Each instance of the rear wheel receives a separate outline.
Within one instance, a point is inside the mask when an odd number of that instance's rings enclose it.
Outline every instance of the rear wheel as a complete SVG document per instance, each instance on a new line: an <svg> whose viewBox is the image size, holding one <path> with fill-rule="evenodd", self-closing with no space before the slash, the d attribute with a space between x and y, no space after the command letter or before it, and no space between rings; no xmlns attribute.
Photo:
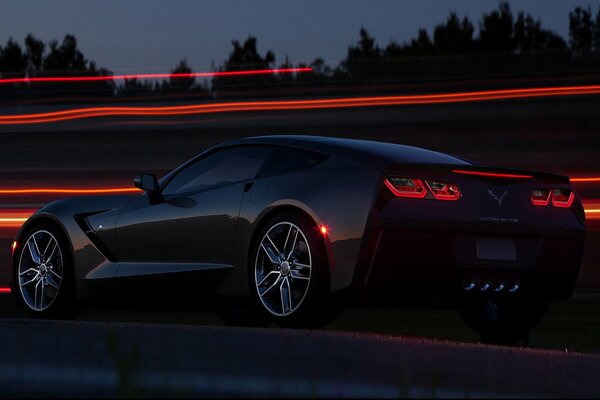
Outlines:
<svg viewBox="0 0 600 400"><path fill-rule="evenodd" d="M269 320L281 326L310 327L318 327L328 324L339 315L341 308L330 293L328 261L323 238L316 225L300 214L292 213L283 213L270 219L259 232L253 248L250 278L251 290L257 306L261 313Z"/></svg>
<svg viewBox="0 0 600 400"><path fill-rule="evenodd" d="M52 318L66 318L75 316L73 279L70 248L62 232L51 224L44 223L33 226L22 236L26 239L21 245L17 255L17 261L15 265L14 283L18 300L33 317Z"/></svg>
<svg viewBox="0 0 600 400"><path fill-rule="evenodd" d="M484 343L512 345L526 344L530 330L537 326L544 316L547 309L547 303L539 301L532 301L508 302L483 301L471 302L464 304L460 307L460 313L467 325L477 332Z"/></svg>

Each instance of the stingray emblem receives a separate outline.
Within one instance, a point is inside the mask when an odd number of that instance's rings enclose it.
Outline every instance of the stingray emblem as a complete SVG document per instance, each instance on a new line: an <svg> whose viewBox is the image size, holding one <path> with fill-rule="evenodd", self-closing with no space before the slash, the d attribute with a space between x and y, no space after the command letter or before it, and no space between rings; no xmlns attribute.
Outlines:
<svg viewBox="0 0 600 400"><path fill-rule="evenodd" d="M499 206L502 206L502 204L505 199L508 195L508 191L507 190L499 197L490 189L488 189L488 192L491 197L495 199Z"/></svg>

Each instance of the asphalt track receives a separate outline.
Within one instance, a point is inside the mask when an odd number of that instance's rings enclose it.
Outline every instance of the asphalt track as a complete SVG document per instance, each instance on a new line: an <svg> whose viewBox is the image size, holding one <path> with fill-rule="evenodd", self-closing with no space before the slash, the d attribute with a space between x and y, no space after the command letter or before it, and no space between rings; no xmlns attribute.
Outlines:
<svg viewBox="0 0 600 400"><path fill-rule="evenodd" d="M0 384L2 397L125 397L200 396L223 397L515 397L593 397L600 393L600 381L596 378L600 365L600 356L541 350L532 350L348 332L252 328L240 328L80 321L76 322L35 321L23 319L1 319L0 324Z"/></svg>

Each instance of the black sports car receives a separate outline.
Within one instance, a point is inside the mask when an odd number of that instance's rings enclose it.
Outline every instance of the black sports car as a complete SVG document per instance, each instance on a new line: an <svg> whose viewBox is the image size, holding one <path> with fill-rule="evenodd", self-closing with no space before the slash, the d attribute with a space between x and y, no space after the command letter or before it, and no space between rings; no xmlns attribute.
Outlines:
<svg viewBox="0 0 600 400"><path fill-rule="evenodd" d="M269 321L284 325L316 326L331 320L346 302L391 305L414 300L449 299L455 301L467 323L487 341L518 340L539 322L549 301L567 298L573 293L582 255L585 224L584 210L567 177L546 173L488 167L430 150L388 143L310 136L267 136L230 141L209 149L158 180L151 174L138 175L133 183L145 193L130 196L70 198L50 203L31 216L18 233L14 252L12 286L19 300L33 315L65 317L86 300L122 288L129 290L153 288L145 294L152 297L164 287L199 295L209 294L231 299L253 299L221 310L224 320L234 323Z"/></svg>

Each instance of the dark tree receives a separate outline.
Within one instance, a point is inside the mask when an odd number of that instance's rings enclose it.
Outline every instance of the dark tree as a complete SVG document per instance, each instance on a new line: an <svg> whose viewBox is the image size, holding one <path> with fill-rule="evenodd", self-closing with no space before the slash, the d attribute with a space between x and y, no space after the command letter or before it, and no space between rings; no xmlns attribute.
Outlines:
<svg viewBox="0 0 600 400"><path fill-rule="evenodd" d="M361 27L359 34L360 38L355 46L349 46L346 58L342 61L338 69L339 74L353 80L364 80L376 78L379 65L381 61L382 52L375 40L364 27Z"/></svg>
<svg viewBox="0 0 600 400"><path fill-rule="evenodd" d="M410 47L413 53L417 55L430 55L432 52L433 44L430 38L426 29L419 29L417 39L412 39L411 42Z"/></svg>
<svg viewBox="0 0 600 400"><path fill-rule="evenodd" d="M26 72L27 62L27 57L24 53L19 44L10 38L4 47L0 47L0 75L4 78L9 78L24 77Z"/></svg>
<svg viewBox="0 0 600 400"><path fill-rule="evenodd" d="M191 90L195 85L196 81L195 77L187 77L175 78L171 77L168 81L168 88L173 91L182 92L187 92ZM190 74L193 72L191 66L189 66L187 59L182 59L175 68L171 70L171 74Z"/></svg>
<svg viewBox="0 0 600 400"><path fill-rule="evenodd" d="M534 20L532 16L528 14L526 16L523 12L519 12L514 29L514 37L516 48L520 53L534 53L545 50L564 50L566 47L566 42L557 34L549 30L542 29L540 20Z"/></svg>
<svg viewBox="0 0 600 400"><path fill-rule="evenodd" d="M596 54L600 54L600 7L599 5L598 10L594 23L593 38L594 46L594 50Z"/></svg>
<svg viewBox="0 0 600 400"><path fill-rule="evenodd" d="M480 27L479 43L481 52L510 52L514 49L513 30L513 17L508 2L501 2L498 9L484 15Z"/></svg>
<svg viewBox="0 0 600 400"><path fill-rule="evenodd" d="M38 39L30 33L26 36L25 41L25 50L27 58L27 70L29 76L37 76L41 72L43 64L44 59L44 55L46 46L44 42Z"/></svg>
<svg viewBox="0 0 600 400"><path fill-rule="evenodd" d="M254 36L249 36L242 45L238 40L232 40L233 49L221 70L226 71L252 70L263 69L268 69L272 68L275 62L275 56L273 52L269 51L263 57L258 53L257 46L257 40Z"/></svg>
<svg viewBox="0 0 600 400"><path fill-rule="evenodd" d="M301 88L307 88L311 89L324 87L328 83L332 77L332 68L326 64L322 58L318 57L309 64L301 63L298 64L298 68L311 67L313 72L307 73L299 73L294 76L294 82L302 85Z"/></svg>
<svg viewBox="0 0 600 400"><path fill-rule="evenodd" d="M254 36L249 36L242 45L238 40L232 40L233 49L228 58L217 70L222 72L226 72L246 70L255 70L272 69L275 64L275 54L271 51L267 51L264 56L260 55L257 49L257 40ZM274 74L269 75L214 77L212 80L212 88L214 93L219 96L229 93L233 93L240 90L257 90L258 87L264 87L277 81Z"/></svg>
<svg viewBox="0 0 600 400"><path fill-rule="evenodd" d="M422 56L429 56L433 54L433 44L426 29L419 29L417 38L411 39L410 43L399 44L393 40L384 48L382 55L388 62L398 61L401 57Z"/></svg>
<svg viewBox="0 0 600 400"><path fill-rule="evenodd" d="M312 75L318 79L326 79L332 76L332 70L330 66L328 66L322 58L318 57L309 64L312 69Z"/></svg>
<svg viewBox="0 0 600 400"><path fill-rule="evenodd" d="M57 75L64 74L79 74L87 72L87 66L88 62L85 58L82 53L77 47L77 40L74 35L67 34L64 38L60 46L56 40L49 41L49 51L45 58L43 63L44 69L47 74L53 74Z"/></svg>
<svg viewBox="0 0 600 400"><path fill-rule="evenodd" d="M130 97L148 95L153 93L153 87L152 83L146 81L142 81L136 78L129 79L125 79L122 85L118 89L118 94L122 96Z"/></svg>
<svg viewBox="0 0 600 400"><path fill-rule="evenodd" d="M433 36L434 40L433 46L435 50L436 54L465 54L471 51L473 43L473 36L474 28L472 22L465 16L461 22L455 12L451 12L448 17L445 24L440 24L435 27Z"/></svg>
<svg viewBox="0 0 600 400"><path fill-rule="evenodd" d="M539 21L534 21L533 17L530 15L525 16L523 12L520 12L515 23L514 32L514 37L517 50L523 53L533 51L537 49L537 38L541 29L541 25Z"/></svg>
<svg viewBox="0 0 600 400"><path fill-rule="evenodd" d="M281 73L283 74L278 74L278 80L283 83L290 83L296 80L294 74L286 73ZM284 62L279 67L279 69L289 69L294 68L293 64L290 62L288 57L286 55Z"/></svg>
<svg viewBox="0 0 600 400"><path fill-rule="evenodd" d="M569 40L572 51L575 56L580 56L590 52L591 53L594 35L594 24L590 7L588 5L588 9L584 9L580 7L576 7L573 11L569 13Z"/></svg>
<svg viewBox="0 0 600 400"><path fill-rule="evenodd" d="M111 76L112 72L104 68L98 68L94 61L88 61L78 47L77 39L74 35L66 34L61 43L55 40L50 41L48 45L48 50L43 58L42 67L42 71L37 75L54 76ZM35 86L35 90L39 92L46 92L54 96L59 95L67 97L90 98L112 96L114 95L114 84L112 80L104 81L77 83L57 83Z"/></svg>

